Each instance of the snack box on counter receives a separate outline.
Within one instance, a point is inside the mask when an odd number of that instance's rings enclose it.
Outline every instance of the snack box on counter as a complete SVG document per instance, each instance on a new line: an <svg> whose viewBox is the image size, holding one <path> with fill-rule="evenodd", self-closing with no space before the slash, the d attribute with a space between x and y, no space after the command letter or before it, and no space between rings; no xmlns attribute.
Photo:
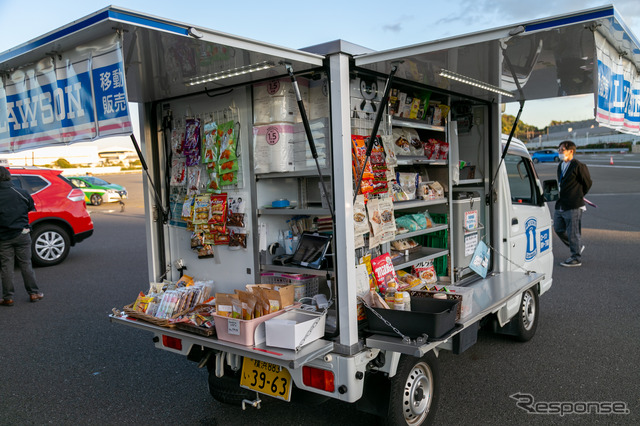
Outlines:
<svg viewBox="0 0 640 426"><path fill-rule="evenodd" d="M267 320L265 324L266 332L266 344L269 346L294 350L301 344L307 344L324 337L326 315L325 314L298 309L293 309L275 318ZM307 334L311 329L311 332L302 343L301 341Z"/></svg>
<svg viewBox="0 0 640 426"><path fill-rule="evenodd" d="M458 300L449 300L417 297L411 299L411 311L404 311L391 309L371 308L400 331L403 335L415 338L427 334L430 339L438 339L446 334L455 327L456 316L459 302ZM374 333L400 337L381 319L374 312L367 312L368 330Z"/></svg>
<svg viewBox="0 0 640 426"><path fill-rule="evenodd" d="M416 298L431 298L453 300L458 300L460 303L457 310L456 321L464 318L470 314L472 309L473 292L473 288L458 286L441 286L442 290L411 290L409 291L412 301Z"/></svg>

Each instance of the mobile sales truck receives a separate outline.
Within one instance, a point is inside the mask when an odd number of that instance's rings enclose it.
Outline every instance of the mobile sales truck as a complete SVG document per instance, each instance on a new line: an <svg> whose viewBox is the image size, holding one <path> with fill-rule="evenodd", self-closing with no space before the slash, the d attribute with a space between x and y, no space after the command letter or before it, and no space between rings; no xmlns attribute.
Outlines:
<svg viewBox="0 0 640 426"><path fill-rule="evenodd" d="M551 218L545 202L557 198L557 181L540 182L524 144L501 132L501 103L531 100L596 92L597 120L625 131L638 133L640 84L638 79L639 45L610 6L377 53L340 40L296 51L111 6L0 55L0 149L4 152L133 132L128 102L139 103L140 141L131 136L145 167L145 201L150 286L140 282L141 294L133 305L115 310L110 321L152 332L157 348L183 355L209 370L209 391L218 401L259 406L262 393L289 401L293 392L351 402L393 424L428 424L436 411L440 387L447 383L438 370L438 353L445 349L459 354L475 343L480 325L525 341L534 337L539 317L539 297L551 288L553 267Z"/></svg>

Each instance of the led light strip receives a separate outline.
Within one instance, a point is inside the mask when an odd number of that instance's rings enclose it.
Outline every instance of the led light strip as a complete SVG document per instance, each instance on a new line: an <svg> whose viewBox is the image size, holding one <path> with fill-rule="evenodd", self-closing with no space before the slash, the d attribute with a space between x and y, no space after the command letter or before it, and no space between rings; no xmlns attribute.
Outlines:
<svg viewBox="0 0 640 426"><path fill-rule="evenodd" d="M242 75L275 67L275 63L268 61L258 63L244 66L232 69L214 73L193 79L186 83L187 86L192 86L206 83L218 80Z"/></svg>
<svg viewBox="0 0 640 426"><path fill-rule="evenodd" d="M464 76L448 70L442 69L439 74L440 76L456 81L476 87L492 92L497 93L503 96L514 97L512 93L495 86L483 82L469 77Z"/></svg>

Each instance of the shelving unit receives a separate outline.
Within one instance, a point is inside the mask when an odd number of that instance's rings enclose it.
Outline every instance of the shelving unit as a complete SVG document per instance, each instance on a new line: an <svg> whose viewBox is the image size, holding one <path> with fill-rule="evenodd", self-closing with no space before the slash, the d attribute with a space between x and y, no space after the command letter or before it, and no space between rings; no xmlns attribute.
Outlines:
<svg viewBox="0 0 640 426"><path fill-rule="evenodd" d="M447 249L436 248L426 247L422 247L417 252L411 253L407 256L404 256L393 261L394 269L397 270L407 268L419 263L437 258L449 254L449 250Z"/></svg>
<svg viewBox="0 0 640 426"><path fill-rule="evenodd" d="M445 126L437 126L431 125L421 121L405 119L396 118L392 118L391 121L392 126L404 127L408 127L410 128L428 130L441 132L445 132Z"/></svg>
<svg viewBox="0 0 640 426"><path fill-rule="evenodd" d="M436 232L449 229L449 224L437 224L430 228L415 231L401 234L397 234L393 241L408 238L425 235Z"/></svg>
<svg viewBox="0 0 640 426"><path fill-rule="evenodd" d="M303 215L318 216L329 215L330 213L329 209L318 207L316 208L313 207L309 208L266 208L258 209L257 212L258 215L266 215L289 216Z"/></svg>
<svg viewBox="0 0 640 426"><path fill-rule="evenodd" d="M448 198L439 198L441 199L429 200L418 200L400 201L394 202L394 210L397 211L423 207L437 205L448 204Z"/></svg>

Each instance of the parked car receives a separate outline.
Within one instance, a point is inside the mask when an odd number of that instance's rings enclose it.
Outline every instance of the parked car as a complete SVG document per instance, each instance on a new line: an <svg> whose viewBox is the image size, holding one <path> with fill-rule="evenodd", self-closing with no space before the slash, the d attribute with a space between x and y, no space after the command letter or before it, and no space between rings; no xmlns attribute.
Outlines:
<svg viewBox="0 0 640 426"><path fill-rule="evenodd" d="M22 188L28 191L34 200L36 211L29 213L29 219L32 229L32 260L35 265L44 266L49 266L61 263L67 256L71 247L89 237L93 234L93 223L84 201L84 193L76 187L57 170L34 167L8 167L11 173L14 186Z"/></svg>
<svg viewBox="0 0 640 426"><path fill-rule="evenodd" d="M559 162L559 153L554 149L546 149L542 150L536 151L531 154L532 160L534 163L543 162Z"/></svg>
<svg viewBox="0 0 640 426"><path fill-rule="evenodd" d="M86 204L99 205L103 203L116 202L121 201L127 198L127 192L126 188L117 184L110 183L100 178L92 176L76 176L68 178L72 183L83 191L85 195Z"/></svg>

